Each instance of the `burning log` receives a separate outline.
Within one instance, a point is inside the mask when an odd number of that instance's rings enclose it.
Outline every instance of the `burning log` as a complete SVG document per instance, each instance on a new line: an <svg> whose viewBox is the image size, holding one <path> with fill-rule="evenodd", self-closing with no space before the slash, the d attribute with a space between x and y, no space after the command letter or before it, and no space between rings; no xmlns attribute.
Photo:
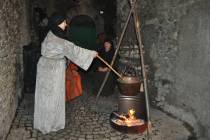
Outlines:
<svg viewBox="0 0 210 140"><path fill-rule="evenodd" d="M144 121L140 120L141 119L137 119L130 121L132 120L124 121L123 121L119 119L112 119L112 121L116 124L120 126L125 126L129 127L136 126L140 126L144 124Z"/></svg>
<svg viewBox="0 0 210 140"><path fill-rule="evenodd" d="M125 114L119 115L118 113L114 112L113 113L116 117L111 119L111 121L112 121L116 124L122 126L132 127L133 126L140 126L144 124L145 124L143 120L139 119L138 120L135 116L135 111L134 109L130 109L128 112L128 114L124 115Z"/></svg>

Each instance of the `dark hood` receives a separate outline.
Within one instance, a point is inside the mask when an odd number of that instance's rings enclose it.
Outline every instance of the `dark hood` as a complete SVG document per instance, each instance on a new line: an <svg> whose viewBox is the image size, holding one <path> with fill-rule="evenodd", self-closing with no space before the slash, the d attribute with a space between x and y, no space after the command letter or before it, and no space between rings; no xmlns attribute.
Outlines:
<svg viewBox="0 0 210 140"><path fill-rule="evenodd" d="M50 31L52 31L52 33L58 37L65 39L67 39L66 35L66 31L61 29L61 28L57 26L60 24L65 20L66 20L66 17L65 16L61 14L56 13L52 15L49 20L48 25Z"/></svg>

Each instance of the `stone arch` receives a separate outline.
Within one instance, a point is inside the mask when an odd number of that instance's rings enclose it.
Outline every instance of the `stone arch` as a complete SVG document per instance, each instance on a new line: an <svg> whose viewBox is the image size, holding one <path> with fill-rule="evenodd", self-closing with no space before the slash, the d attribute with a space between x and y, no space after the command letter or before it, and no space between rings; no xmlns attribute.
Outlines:
<svg viewBox="0 0 210 140"><path fill-rule="evenodd" d="M91 1L87 0L85 0L81 2L76 6L71 8L67 11L67 16L71 19L76 16L81 15L85 15L91 17L94 21L96 26L96 30L97 34L104 32L104 19L99 13L99 11L93 7Z"/></svg>
<svg viewBox="0 0 210 140"><path fill-rule="evenodd" d="M96 28L94 20L89 16L85 15L78 15L74 17L73 17L70 22L70 29L69 27L67 31L68 37L68 39L78 45L84 48L91 49L91 50L95 50L96 44Z"/></svg>

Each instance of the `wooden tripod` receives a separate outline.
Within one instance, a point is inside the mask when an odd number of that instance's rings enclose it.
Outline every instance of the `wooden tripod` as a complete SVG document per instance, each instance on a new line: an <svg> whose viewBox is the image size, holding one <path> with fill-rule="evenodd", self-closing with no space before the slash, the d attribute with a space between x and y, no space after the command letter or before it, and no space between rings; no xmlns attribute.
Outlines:
<svg viewBox="0 0 210 140"><path fill-rule="evenodd" d="M111 63L111 65L112 67L116 59L118 53L120 49L121 44L125 33L129 22L131 18L131 16L133 16L133 20L135 28L135 31L138 43L138 48L140 57L141 73L142 71L143 80L143 84L145 95L146 104L147 116L147 122L148 120L147 127L147 140L151 140L152 138L150 134L151 128L150 112L149 101L147 85L146 73L145 66L144 58L143 49L142 39L140 31L140 22L138 16L136 12L136 6L137 0L129 0L131 8L128 15L125 25L120 36L119 41L117 45L116 50ZM96 103L97 104L101 93L110 74L110 70L109 72L107 72L102 84L97 94Z"/></svg>

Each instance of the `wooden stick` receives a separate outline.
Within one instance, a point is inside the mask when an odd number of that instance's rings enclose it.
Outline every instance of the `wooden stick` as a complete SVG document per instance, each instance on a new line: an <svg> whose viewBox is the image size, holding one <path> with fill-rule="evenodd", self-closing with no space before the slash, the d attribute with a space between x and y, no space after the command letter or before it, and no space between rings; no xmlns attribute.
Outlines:
<svg viewBox="0 0 210 140"><path fill-rule="evenodd" d="M126 120L126 117L124 116L122 116L115 112L112 113L118 117L118 118L122 120Z"/></svg>
<svg viewBox="0 0 210 140"><path fill-rule="evenodd" d="M115 69L113 69L111 65L110 65L102 58L98 55L97 56L98 60L99 59L111 69L116 75L122 79L122 75L118 73Z"/></svg>

